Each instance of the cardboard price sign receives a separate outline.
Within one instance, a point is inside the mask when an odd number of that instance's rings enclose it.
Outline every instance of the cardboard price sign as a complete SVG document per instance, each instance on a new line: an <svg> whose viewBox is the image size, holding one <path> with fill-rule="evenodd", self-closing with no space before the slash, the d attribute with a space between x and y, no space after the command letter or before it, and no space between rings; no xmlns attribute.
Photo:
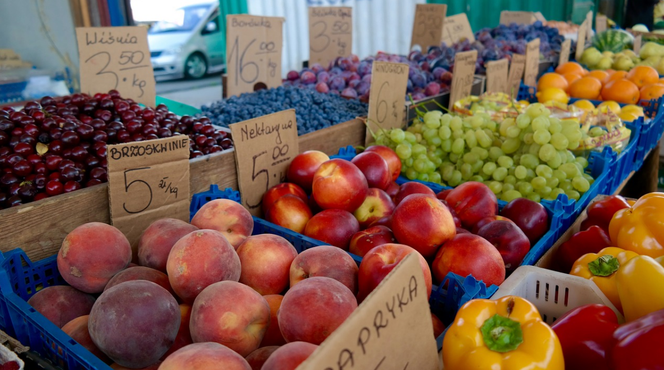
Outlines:
<svg viewBox="0 0 664 370"><path fill-rule="evenodd" d="M568 62L569 60L571 45L571 41L570 39L566 39L561 45L561 51L559 57L559 65L561 65Z"/></svg>
<svg viewBox="0 0 664 370"><path fill-rule="evenodd" d="M470 95L473 83L475 71L475 66L477 58L477 51L475 50L465 52L457 53L455 57L454 70L450 92L450 96L449 109L451 110L455 102L465 97Z"/></svg>
<svg viewBox="0 0 664 370"><path fill-rule="evenodd" d="M443 41L449 46L459 41L464 38L468 39L471 43L475 41L474 34L470 25L466 14L464 12L459 14L445 17L443 31Z"/></svg>
<svg viewBox="0 0 664 370"><path fill-rule="evenodd" d="M509 25L513 23L529 25L533 23L537 20L533 12L519 11L502 11L500 15L500 24Z"/></svg>
<svg viewBox="0 0 664 370"><path fill-rule="evenodd" d="M603 15L597 15L595 21L595 28L597 33L600 33L606 31L607 27L607 17Z"/></svg>
<svg viewBox="0 0 664 370"><path fill-rule="evenodd" d="M345 57L350 55L352 51L352 7L309 7L309 61L310 65L317 63L326 66L338 57Z"/></svg>
<svg viewBox="0 0 664 370"><path fill-rule="evenodd" d="M640 34L634 38L633 47L633 51L638 55L640 51L642 44L642 35Z"/></svg>
<svg viewBox="0 0 664 370"><path fill-rule="evenodd" d="M421 266L416 255L410 254L399 263L345 321L297 368L298 370L311 369L341 370L346 369L400 369L437 370L439 366L439 359L431 321L426 289Z"/></svg>
<svg viewBox="0 0 664 370"><path fill-rule="evenodd" d="M148 106L155 106L156 93L154 76L147 39L147 29L143 27L85 27L76 29L79 54L81 87L81 92L92 95L99 92L107 92L111 90L118 90L124 98L129 98Z"/></svg>
<svg viewBox="0 0 664 370"><path fill-rule="evenodd" d="M277 87L281 85L281 68L284 18L278 17L266 17L246 15L230 14L227 18L227 33L226 44L227 66L227 96L239 95L242 93L255 91L255 87Z"/></svg>
<svg viewBox="0 0 664 370"><path fill-rule="evenodd" d="M575 60L580 60L582 55L585 48L586 33L587 23L585 20L580 26L578 30L577 41L575 56Z"/></svg>
<svg viewBox="0 0 664 370"><path fill-rule="evenodd" d="M536 38L527 44L526 53L526 61L524 75L524 83L529 86L537 86L537 77L539 70L540 43L540 39Z"/></svg>
<svg viewBox="0 0 664 370"><path fill-rule="evenodd" d="M125 234L132 245L136 245L141 234L152 222L165 217L170 217L189 221L190 190L189 139L186 135L177 135L172 137L146 141L128 143L109 146L107 153L108 169L109 199L111 223Z"/></svg>
<svg viewBox="0 0 664 370"><path fill-rule="evenodd" d="M593 13L594 12L590 11L586 14L586 21L585 19L586 27L586 42L590 42L592 38L592 23Z"/></svg>
<svg viewBox="0 0 664 370"><path fill-rule="evenodd" d="M535 18L543 23L547 21L546 20L542 13L538 11L539 12L535 12L534 15Z"/></svg>
<svg viewBox="0 0 664 370"><path fill-rule="evenodd" d="M366 140L367 144L371 143L373 139L371 132L375 133L382 129L386 130L403 127L404 121L404 116L405 98L408 79L409 68L408 64L375 61L372 67L372 82L370 90Z"/></svg>
<svg viewBox="0 0 664 370"><path fill-rule="evenodd" d="M518 94L521 79L523 75L525 69L526 59L526 55L514 54L513 53L512 57L508 80L508 86L509 92L507 93L515 99Z"/></svg>
<svg viewBox="0 0 664 370"><path fill-rule="evenodd" d="M509 63L508 59L504 58L496 61L491 61L487 63L486 73L487 77L487 83L486 92L500 92L509 93L508 88L508 73Z"/></svg>
<svg viewBox="0 0 664 370"><path fill-rule="evenodd" d="M443 4L417 4L416 9L411 40L411 50L414 45L419 45L422 51L426 52L429 46L440 46L443 34L443 25L445 20L447 5Z"/></svg>
<svg viewBox="0 0 664 370"><path fill-rule="evenodd" d="M299 153L297 127L295 110L291 109L229 125L234 139L238 183L243 205L254 215L260 216L262 197L268 189L286 180L286 173L291 160Z"/></svg>

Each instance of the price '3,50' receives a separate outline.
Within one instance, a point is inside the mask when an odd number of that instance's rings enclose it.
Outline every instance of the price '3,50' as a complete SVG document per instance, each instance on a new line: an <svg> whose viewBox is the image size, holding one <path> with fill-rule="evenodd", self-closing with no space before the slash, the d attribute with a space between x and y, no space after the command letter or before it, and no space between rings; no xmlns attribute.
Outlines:
<svg viewBox="0 0 664 370"><path fill-rule="evenodd" d="M109 75L112 79L112 88L106 89L101 88L98 90L104 90L117 89L120 82L120 78L118 74L126 71L131 74L131 70L149 67L152 68L150 64L142 64L145 58L143 51L122 51L117 62L119 66L116 71L112 69L108 69L112 59L110 52L102 51L91 55L84 63L86 64L90 63L97 64L97 59L105 60L101 69L94 74L98 76ZM144 79L141 79L136 73L132 73L130 85L133 88L137 88L141 91L139 97L142 97L144 93L144 88L147 83ZM122 77L122 82L124 83L128 82L128 77Z"/></svg>

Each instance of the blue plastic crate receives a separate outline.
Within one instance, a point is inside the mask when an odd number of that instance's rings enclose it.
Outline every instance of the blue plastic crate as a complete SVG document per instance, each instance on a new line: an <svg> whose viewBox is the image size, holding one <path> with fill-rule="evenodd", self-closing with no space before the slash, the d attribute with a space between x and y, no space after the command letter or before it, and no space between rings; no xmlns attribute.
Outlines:
<svg viewBox="0 0 664 370"><path fill-rule="evenodd" d="M27 85L29 81L21 81L17 82L13 82L0 84L0 104L4 104L8 103L17 102L24 100L23 96L23 92Z"/></svg>
<svg viewBox="0 0 664 370"><path fill-rule="evenodd" d="M84 369L111 370L111 368L76 342L59 328L27 304L27 300L39 290L51 286L65 284L57 269L57 255L35 262L30 261L23 251L18 248L0 255L0 309L2 329L50 361L57 366L72 370Z"/></svg>

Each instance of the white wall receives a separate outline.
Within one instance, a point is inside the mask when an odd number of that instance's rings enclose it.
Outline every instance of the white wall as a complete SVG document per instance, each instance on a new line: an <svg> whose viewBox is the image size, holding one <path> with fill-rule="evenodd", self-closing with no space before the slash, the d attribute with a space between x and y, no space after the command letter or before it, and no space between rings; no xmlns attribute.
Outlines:
<svg viewBox="0 0 664 370"><path fill-rule="evenodd" d="M309 54L308 21L308 6L347 6L353 8L353 53L362 58L375 54L379 51L402 54L407 54L409 50L415 8L415 4L425 3L425 0L247 0L249 13L253 15L285 17L282 68L283 77L290 70L300 70L303 61L308 60Z"/></svg>
<svg viewBox="0 0 664 370"><path fill-rule="evenodd" d="M78 53L73 21L69 0L0 0L0 48L11 48L20 55L22 59L30 62L38 68L56 71L63 71L65 67L69 67L72 77L78 78Z"/></svg>

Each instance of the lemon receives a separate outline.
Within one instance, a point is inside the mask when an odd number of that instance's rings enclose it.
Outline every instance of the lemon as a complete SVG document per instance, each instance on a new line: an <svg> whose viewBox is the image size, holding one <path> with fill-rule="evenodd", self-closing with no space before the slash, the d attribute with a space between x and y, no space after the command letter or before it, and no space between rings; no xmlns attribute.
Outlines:
<svg viewBox="0 0 664 370"><path fill-rule="evenodd" d="M632 114L638 117L640 117L644 116L643 107L635 105L627 105L622 108L621 112L623 113Z"/></svg>
<svg viewBox="0 0 664 370"><path fill-rule="evenodd" d="M606 110L604 109L609 109L615 113L615 114L619 114L621 112L621 108L619 104L617 102L613 101L605 101L598 106L598 107L602 113Z"/></svg>
<svg viewBox="0 0 664 370"><path fill-rule="evenodd" d="M636 114L628 112L626 112L623 110L618 116L622 121L627 122L632 122L638 118L638 117Z"/></svg>
<svg viewBox="0 0 664 370"><path fill-rule="evenodd" d="M540 103L546 103L544 102L554 101L566 104L569 100L569 98L565 92L565 91L559 88L553 87L549 87L537 93L536 95Z"/></svg>
<svg viewBox="0 0 664 370"><path fill-rule="evenodd" d="M571 104L585 111L591 111L595 109L595 107L591 101L583 99L585 100L579 100Z"/></svg>

